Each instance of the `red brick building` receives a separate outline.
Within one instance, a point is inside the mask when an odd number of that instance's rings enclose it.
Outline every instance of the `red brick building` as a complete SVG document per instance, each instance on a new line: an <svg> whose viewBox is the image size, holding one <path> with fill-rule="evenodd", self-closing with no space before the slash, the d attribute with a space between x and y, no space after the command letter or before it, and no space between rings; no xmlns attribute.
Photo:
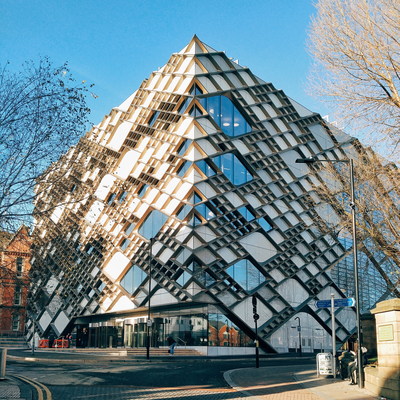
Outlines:
<svg viewBox="0 0 400 400"><path fill-rule="evenodd" d="M30 256L31 240L28 228L23 226L15 233L0 231L0 335L18 335L24 333L25 323L27 294L29 287L29 281L28 276L30 268Z"/></svg>

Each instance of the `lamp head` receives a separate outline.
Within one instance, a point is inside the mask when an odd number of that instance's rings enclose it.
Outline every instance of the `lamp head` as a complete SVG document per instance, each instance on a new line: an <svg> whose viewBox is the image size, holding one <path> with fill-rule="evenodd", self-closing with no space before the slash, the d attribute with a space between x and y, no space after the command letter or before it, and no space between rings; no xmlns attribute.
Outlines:
<svg viewBox="0 0 400 400"><path fill-rule="evenodd" d="M296 159L295 163L300 163L311 164L319 160L315 157L309 157L307 158L300 158Z"/></svg>

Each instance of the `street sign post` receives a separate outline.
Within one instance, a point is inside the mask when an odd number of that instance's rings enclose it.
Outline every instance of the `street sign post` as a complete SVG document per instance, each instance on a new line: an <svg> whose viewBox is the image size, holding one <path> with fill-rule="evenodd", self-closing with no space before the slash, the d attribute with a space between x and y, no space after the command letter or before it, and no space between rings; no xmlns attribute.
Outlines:
<svg viewBox="0 0 400 400"><path fill-rule="evenodd" d="M255 341L256 361L256 368L259 368L259 346L258 333L257 322L259 318L259 314L257 312L257 298L254 294L252 297L253 315L253 317L255 325Z"/></svg>
<svg viewBox="0 0 400 400"><path fill-rule="evenodd" d="M315 302L315 307L320 308L330 308L331 310L332 335L332 341L333 363L333 373L334 379L336 376L336 338L335 315L335 308L348 307L354 307L356 303L354 298L343 298L335 299L333 294L331 294L331 299L327 300L319 300Z"/></svg>
<svg viewBox="0 0 400 400"><path fill-rule="evenodd" d="M335 308L344 307L354 307L355 305L355 299L353 298L341 298L339 299L334 299L334 306ZM315 306L318 308L331 308L331 299L327 300L319 300L315 302Z"/></svg>

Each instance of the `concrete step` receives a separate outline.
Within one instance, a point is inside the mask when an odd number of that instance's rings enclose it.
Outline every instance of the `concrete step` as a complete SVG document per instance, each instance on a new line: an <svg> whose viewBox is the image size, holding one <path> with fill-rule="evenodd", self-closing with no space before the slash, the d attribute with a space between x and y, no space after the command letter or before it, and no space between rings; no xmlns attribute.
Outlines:
<svg viewBox="0 0 400 400"><path fill-rule="evenodd" d="M85 347L87 348L43 348L37 349L41 351L57 352L80 353L120 353L120 355L135 356L141 356L145 357L147 353L147 348L93 348ZM175 347L175 355L186 356L203 356L197 350L189 348L185 348ZM162 348L150 348L151 355L156 356L164 356L168 355L168 347L164 347Z"/></svg>
<svg viewBox="0 0 400 400"><path fill-rule="evenodd" d="M188 355L192 356L201 355L197 350L193 349L182 348L176 347L174 351L176 355ZM147 351L145 348L131 348L126 350L128 354L129 355L146 355ZM168 348L151 348L150 351L153 355L164 355L168 354Z"/></svg>
<svg viewBox="0 0 400 400"><path fill-rule="evenodd" d="M28 348L27 342L26 341L24 337L18 337L4 336L0 336L0 347L13 348Z"/></svg>

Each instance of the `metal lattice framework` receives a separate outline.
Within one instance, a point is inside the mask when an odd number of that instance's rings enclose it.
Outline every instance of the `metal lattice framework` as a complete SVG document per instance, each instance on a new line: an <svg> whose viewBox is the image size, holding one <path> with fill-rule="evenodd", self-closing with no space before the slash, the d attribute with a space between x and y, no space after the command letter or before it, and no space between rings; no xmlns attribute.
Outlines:
<svg viewBox="0 0 400 400"><path fill-rule="evenodd" d="M269 351L276 351L275 340L294 316L305 312L329 333L330 316L327 310L314 308L314 300L344 296L327 271L344 256L346 250L338 239L317 229L333 211L311 188L320 183L320 178L305 165L295 164L296 158L314 156L340 159L347 156L342 147L351 145L353 139L345 134L334 134L319 115L311 112L225 55L213 49L194 37L183 50L172 55L167 64L154 73L124 102L114 109L59 161L60 184L49 192L41 194L36 203L37 213L51 203L54 208L51 214L38 214L32 260L33 280L30 303L31 319L36 321L36 329L43 336L52 329L60 336L74 317L145 309L149 299L148 287L150 239L155 238L151 247L151 304L174 308L178 304L212 304L250 337L254 338L251 299L254 292L258 298L259 332L262 347ZM337 340L345 340L354 328L355 318L353 309L337 309Z"/></svg>

